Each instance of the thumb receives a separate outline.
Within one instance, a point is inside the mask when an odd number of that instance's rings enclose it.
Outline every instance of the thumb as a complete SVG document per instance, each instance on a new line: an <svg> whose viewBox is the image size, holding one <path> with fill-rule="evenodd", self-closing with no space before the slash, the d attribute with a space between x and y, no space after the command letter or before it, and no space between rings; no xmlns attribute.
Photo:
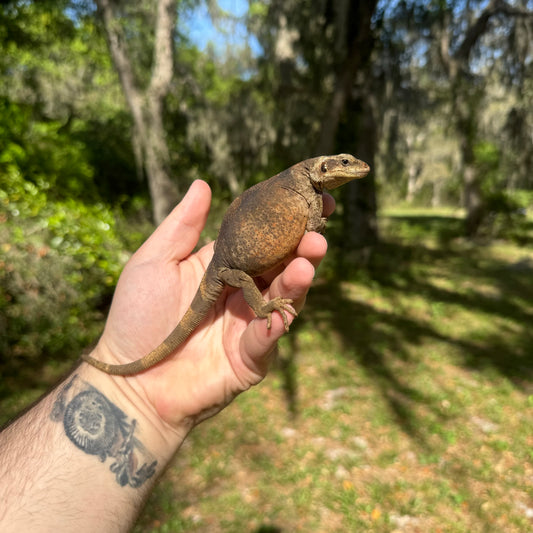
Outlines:
<svg viewBox="0 0 533 533"><path fill-rule="evenodd" d="M191 253L197 243L206 221L209 211L211 200L211 191L209 185L201 180L196 180L191 185L186 194L180 202L157 228L141 247L136 254L142 258L167 256L169 260L180 261Z"/></svg>

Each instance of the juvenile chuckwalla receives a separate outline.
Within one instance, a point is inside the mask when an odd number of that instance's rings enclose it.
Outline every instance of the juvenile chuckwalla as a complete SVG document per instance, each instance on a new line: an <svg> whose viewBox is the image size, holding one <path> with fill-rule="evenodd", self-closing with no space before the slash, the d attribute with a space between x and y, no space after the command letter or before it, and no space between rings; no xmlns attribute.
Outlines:
<svg viewBox="0 0 533 533"><path fill-rule="evenodd" d="M82 356L85 361L107 373L117 375L131 375L150 368L170 355L186 340L201 322L226 286L241 288L246 301L258 317L267 319L267 328L271 327L272 312L277 311L281 314L287 332L289 328L286 312L297 315L291 306L293 300L277 297L267 302L263 298L253 279L276 267L294 252L306 231L323 232L327 219L322 216L323 204L322 189L333 189L354 179L366 177L371 168L364 162L348 154L330 156L322 156L302 161L276 175L248 189L230 205L223 219L215 245L214 254L205 272L193 301L178 325L160 345L144 357L131 363L112 365L97 360L88 355Z"/></svg>

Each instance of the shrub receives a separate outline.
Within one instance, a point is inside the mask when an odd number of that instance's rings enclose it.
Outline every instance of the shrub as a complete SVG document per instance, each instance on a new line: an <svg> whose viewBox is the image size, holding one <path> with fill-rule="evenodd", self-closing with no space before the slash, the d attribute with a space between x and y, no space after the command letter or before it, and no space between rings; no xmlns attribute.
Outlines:
<svg viewBox="0 0 533 533"><path fill-rule="evenodd" d="M52 199L49 193L50 185L42 174L34 174L31 182L23 177L17 161L25 155L19 146L11 144L0 153L0 363L12 363L21 358L77 356L82 348L94 340L101 328L101 321L121 269L127 257L123 244L117 233L114 213L105 204L99 203L86 204L78 199Z"/></svg>

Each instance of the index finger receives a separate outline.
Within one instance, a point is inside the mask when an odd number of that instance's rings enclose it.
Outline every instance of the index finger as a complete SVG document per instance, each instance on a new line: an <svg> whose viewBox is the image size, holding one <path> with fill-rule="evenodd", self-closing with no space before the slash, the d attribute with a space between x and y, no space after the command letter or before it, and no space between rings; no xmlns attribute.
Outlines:
<svg viewBox="0 0 533 533"><path fill-rule="evenodd" d="M247 368L254 374L261 377L265 376L272 358L269 356L279 339L285 332L283 321L279 313L275 312L272 316L272 324L270 329L267 328L265 319L254 319L249 323L240 340L240 344L242 360ZM308 290L311 285L314 274L314 268L308 261L302 258L296 258L288 266L273 282L270 292L270 297L283 295L294 300L296 309L300 310L303 305ZM294 317L288 313L288 319L291 323Z"/></svg>

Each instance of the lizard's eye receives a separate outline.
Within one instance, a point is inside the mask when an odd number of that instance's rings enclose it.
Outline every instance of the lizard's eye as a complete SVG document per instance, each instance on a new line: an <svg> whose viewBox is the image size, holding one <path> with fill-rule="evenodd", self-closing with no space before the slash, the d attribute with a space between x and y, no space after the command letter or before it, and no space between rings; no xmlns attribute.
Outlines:
<svg viewBox="0 0 533 533"><path fill-rule="evenodd" d="M321 166L321 170L323 173L327 172L328 168L327 167L327 163L325 162L323 162Z"/></svg>
<svg viewBox="0 0 533 533"><path fill-rule="evenodd" d="M342 165L344 166L348 166L349 162L349 160L347 159L343 159L342 161Z"/></svg>

